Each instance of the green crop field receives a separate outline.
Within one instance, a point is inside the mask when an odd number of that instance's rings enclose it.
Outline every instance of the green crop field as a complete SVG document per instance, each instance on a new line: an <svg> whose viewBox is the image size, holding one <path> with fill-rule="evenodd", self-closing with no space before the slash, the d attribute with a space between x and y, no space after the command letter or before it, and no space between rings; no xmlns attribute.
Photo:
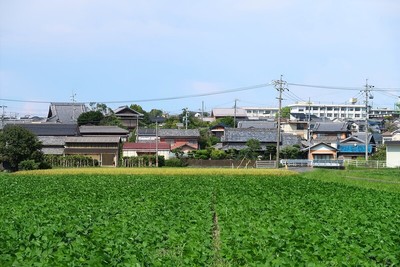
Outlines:
<svg viewBox="0 0 400 267"><path fill-rule="evenodd" d="M291 266L295 265L320 266L400 266L400 192L398 183L399 171L332 171L322 170L304 174L297 174L289 171L247 170L181 170L161 168L157 170L130 170L102 169L78 171L72 170L0 174L0 266L270 266Z"/></svg>

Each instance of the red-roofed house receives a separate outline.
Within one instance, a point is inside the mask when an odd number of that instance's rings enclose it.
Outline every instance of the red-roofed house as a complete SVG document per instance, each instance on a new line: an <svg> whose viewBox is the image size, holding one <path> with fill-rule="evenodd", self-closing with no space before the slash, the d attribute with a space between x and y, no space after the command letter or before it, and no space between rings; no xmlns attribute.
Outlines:
<svg viewBox="0 0 400 267"><path fill-rule="evenodd" d="M123 144L123 157L134 157L146 155L154 155L156 154L156 150L158 150L158 155L160 156L164 156L165 159L169 159L171 148L170 144L163 142L159 142L156 148L156 144L155 142L149 143L136 143L128 142Z"/></svg>

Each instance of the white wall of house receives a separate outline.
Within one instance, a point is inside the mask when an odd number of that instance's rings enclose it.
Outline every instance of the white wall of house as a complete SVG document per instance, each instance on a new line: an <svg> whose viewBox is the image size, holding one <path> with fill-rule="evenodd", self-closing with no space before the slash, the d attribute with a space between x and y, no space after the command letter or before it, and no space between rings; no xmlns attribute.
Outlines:
<svg viewBox="0 0 400 267"><path fill-rule="evenodd" d="M138 155L137 151L135 150L123 150L123 157L137 157ZM170 151L159 150L158 153L159 156L164 156L165 159L169 159L170 157ZM155 154L154 152L151 154Z"/></svg>
<svg viewBox="0 0 400 267"><path fill-rule="evenodd" d="M387 167L391 167L392 168L396 167L400 167L400 144L389 144L389 141L386 148L386 159Z"/></svg>

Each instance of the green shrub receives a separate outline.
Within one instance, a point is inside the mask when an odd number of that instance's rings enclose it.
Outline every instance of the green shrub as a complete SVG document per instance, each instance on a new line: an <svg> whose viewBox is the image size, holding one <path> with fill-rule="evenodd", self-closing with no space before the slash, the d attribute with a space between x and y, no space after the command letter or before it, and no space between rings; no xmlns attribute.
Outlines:
<svg viewBox="0 0 400 267"><path fill-rule="evenodd" d="M188 164L185 160L176 158L172 158L172 159L165 160L165 166L170 167L184 167L188 166Z"/></svg>
<svg viewBox="0 0 400 267"><path fill-rule="evenodd" d="M215 160L216 159L223 159L227 156L226 155L225 151L221 150L212 150L211 153L211 159Z"/></svg>
<svg viewBox="0 0 400 267"><path fill-rule="evenodd" d="M25 161L21 161L18 165L18 170L34 170L39 169L39 163L37 163L33 160L23 160Z"/></svg>

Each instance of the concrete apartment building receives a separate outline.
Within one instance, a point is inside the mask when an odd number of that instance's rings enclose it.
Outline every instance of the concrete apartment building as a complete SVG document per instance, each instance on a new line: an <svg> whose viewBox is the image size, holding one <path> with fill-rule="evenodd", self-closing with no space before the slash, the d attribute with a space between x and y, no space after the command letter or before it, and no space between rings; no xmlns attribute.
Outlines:
<svg viewBox="0 0 400 267"><path fill-rule="evenodd" d="M246 113L248 118L251 119L274 119L276 115L278 112L278 108L264 107L241 107L241 109L245 110Z"/></svg>
<svg viewBox="0 0 400 267"><path fill-rule="evenodd" d="M288 105L291 109L291 113L301 113L314 115L321 118L327 118L331 120L336 119L347 119L356 120L365 119L366 115L365 106L364 104L357 104L357 99L350 99L350 104L324 104L316 103L300 102L293 104ZM392 109L384 108L371 108L369 111L369 118L382 118L396 114L396 110Z"/></svg>

